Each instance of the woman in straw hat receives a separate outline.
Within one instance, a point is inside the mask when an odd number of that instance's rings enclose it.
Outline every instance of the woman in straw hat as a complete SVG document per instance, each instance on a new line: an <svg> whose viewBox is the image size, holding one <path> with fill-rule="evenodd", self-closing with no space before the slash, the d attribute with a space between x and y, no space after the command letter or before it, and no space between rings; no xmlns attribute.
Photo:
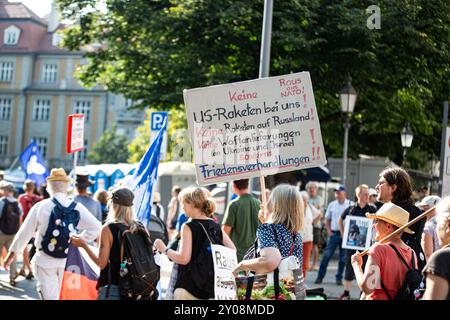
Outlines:
<svg viewBox="0 0 450 320"><path fill-rule="evenodd" d="M436 231L440 244L442 248L432 254L424 270L424 272L426 279L426 290L424 296L424 300L450 300L450 197L446 197L436 206Z"/></svg>
<svg viewBox="0 0 450 320"><path fill-rule="evenodd" d="M414 264L413 268L417 269L417 257L414 251L402 241L402 232L395 236L385 243L376 242L370 249L368 253L368 258L364 272L362 269L362 256L358 253L352 256L352 264L358 285L362 291L366 300L393 300L401 287L407 271L406 267L398 255L400 255L409 265ZM374 229L376 233L375 241L379 241L392 233L409 222L409 213L402 208L392 203L386 203L374 214L366 214L367 217L374 220ZM415 233L408 228L404 228L404 232L411 234Z"/></svg>

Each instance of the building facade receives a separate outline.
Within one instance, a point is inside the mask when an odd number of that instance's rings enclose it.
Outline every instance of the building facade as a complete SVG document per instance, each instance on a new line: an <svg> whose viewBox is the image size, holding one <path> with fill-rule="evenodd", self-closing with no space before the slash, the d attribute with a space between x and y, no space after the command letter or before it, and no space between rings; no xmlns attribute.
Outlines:
<svg viewBox="0 0 450 320"><path fill-rule="evenodd" d="M0 0L0 168L7 168L15 161L32 139L36 140L49 167L62 167L69 169L72 165L72 155L66 153L67 125L67 115L74 113L85 113L85 149L79 155L78 160L80 164L86 163L86 156L89 150L100 137L103 132L115 122L118 126L118 131L132 140L135 130L143 121L144 115L143 111L133 111L127 110L131 103L123 97L109 93L100 86L89 89L82 87L74 75L76 68L84 63L83 52L71 52L60 47L61 36L60 31L64 26L59 23L58 13L54 4L48 19L40 18L22 3L10 3L6 0Z"/></svg>

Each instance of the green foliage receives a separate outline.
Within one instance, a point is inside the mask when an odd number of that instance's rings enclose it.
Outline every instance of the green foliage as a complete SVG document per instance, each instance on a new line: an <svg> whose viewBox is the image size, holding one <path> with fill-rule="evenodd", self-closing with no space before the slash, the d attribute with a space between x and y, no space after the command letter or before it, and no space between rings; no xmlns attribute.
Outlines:
<svg viewBox="0 0 450 320"><path fill-rule="evenodd" d="M166 161L192 161L192 155L191 146L189 140L189 133L187 129L187 123L186 114L183 109L177 109L173 108L169 113L168 132L168 138L169 140L167 146L168 147ZM150 114L158 109L151 108L146 111L146 119L144 120L144 124L138 127L136 138L131 143L128 148L130 155L128 161L131 163L138 163L150 146Z"/></svg>
<svg viewBox="0 0 450 320"><path fill-rule="evenodd" d="M450 43L450 3L445 0L380 0L375 3L381 8L381 29L369 30L365 24L370 14L365 11L370 3L360 0L274 1L271 59L271 76L306 70L311 74L327 157L342 157L343 132L338 93L344 84L348 73L353 77L352 83L359 93L354 113L351 118L349 156L355 158L359 153L386 156L399 163L403 157L399 133L407 120L415 134L412 149L408 154L408 164L420 169L431 156L439 154L442 111L442 101L449 98ZM85 85L103 84L110 90L140 102L141 107L150 105L159 110L183 110L182 89L258 78L263 6L263 0L105 0L107 11L94 10L97 0L58 0L64 16L80 22L65 32L64 45L73 51L94 43L104 44L87 53L88 64L80 68L79 77Z"/></svg>
<svg viewBox="0 0 450 320"><path fill-rule="evenodd" d="M93 164L112 163L126 163L129 156L128 149L128 145L129 141L127 139L124 135L117 134L117 125L113 123L113 126L109 129L104 132L97 143L93 147L89 153L88 158L89 162Z"/></svg>

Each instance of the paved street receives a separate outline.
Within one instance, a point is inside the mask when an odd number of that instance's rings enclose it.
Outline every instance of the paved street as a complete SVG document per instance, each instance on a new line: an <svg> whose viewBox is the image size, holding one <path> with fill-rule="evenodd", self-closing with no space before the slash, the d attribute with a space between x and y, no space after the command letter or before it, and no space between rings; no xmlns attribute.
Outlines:
<svg viewBox="0 0 450 320"><path fill-rule="evenodd" d="M35 300L39 299L36 289L36 283L35 279L31 280L28 280L22 277L17 278L17 286L15 287L10 286L9 281L9 273L7 272L1 266L0 275L0 300ZM328 299L337 299L343 291L343 286L337 286L335 283L335 275L337 268L337 260L331 260L329 265L327 274L321 286L325 288L325 292L328 296ZM166 287L169 283L171 264L164 255L163 258L163 266L161 276L161 284L164 296ZM308 288L319 287L313 283L318 272L308 272L306 282ZM359 291L354 283L351 293L351 297L356 300L359 295ZM18 266L18 270L21 264L19 261Z"/></svg>

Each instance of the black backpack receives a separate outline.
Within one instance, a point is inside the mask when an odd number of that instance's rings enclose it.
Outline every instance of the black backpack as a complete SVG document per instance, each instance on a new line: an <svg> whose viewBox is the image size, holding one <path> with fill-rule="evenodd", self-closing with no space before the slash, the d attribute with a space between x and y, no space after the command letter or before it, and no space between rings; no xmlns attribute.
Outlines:
<svg viewBox="0 0 450 320"><path fill-rule="evenodd" d="M196 257L192 256L191 260L187 268L193 284L197 290L203 293L204 297L197 297L200 298L214 298L214 287L215 277L213 259L210 244L216 244L223 245L222 234L218 234L215 229L210 228L206 229L201 222L192 221L187 224L192 226L192 224L199 225L202 230L198 232L206 234L205 240L202 244ZM194 231L191 227L192 233L194 233Z"/></svg>
<svg viewBox="0 0 450 320"><path fill-rule="evenodd" d="M20 222L21 212L17 201L11 202L4 198L4 205L2 215L0 219L0 229L4 234L9 235L13 235L17 233L20 227Z"/></svg>
<svg viewBox="0 0 450 320"><path fill-rule="evenodd" d="M152 214L151 213L149 222L147 228L150 234L151 239L153 242L157 239L161 239L164 243L166 245L168 244L169 238L167 230L166 225L159 217Z"/></svg>
<svg viewBox="0 0 450 320"><path fill-rule="evenodd" d="M147 231L141 223L136 222L129 228L119 230L119 241L121 249L120 257L121 265L119 283L120 294L123 300L156 300L158 297L158 292L156 288L158 282L160 278L160 267L155 263L153 251L153 244Z"/></svg>
<svg viewBox="0 0 450 320"><path fill-rule="evenodd" d="M420 270L414 269L415 263L414 253L412 254L411 265L410 267L403 257L394 245L390 244L389 245L396 253L403 263L408 269L404 279L401 287L396 295L394 299L392 299L381 280L381 286L387 296L389 300L416 300L420 297L420 288L422 281L422 275Z"/></svg>
<svg viewBox="0 0 450 320"><path fill-rule="evenodd" d="M78 232L77 226L80 219L80 214L78 210L75 210L77 203L73 201L67 208L63 206L54 198L52 200L55 205L53 208L49 217L49 221L47 229L41 243L41 249L47 254L55 258L67 258L70 236Z"/></svg>

